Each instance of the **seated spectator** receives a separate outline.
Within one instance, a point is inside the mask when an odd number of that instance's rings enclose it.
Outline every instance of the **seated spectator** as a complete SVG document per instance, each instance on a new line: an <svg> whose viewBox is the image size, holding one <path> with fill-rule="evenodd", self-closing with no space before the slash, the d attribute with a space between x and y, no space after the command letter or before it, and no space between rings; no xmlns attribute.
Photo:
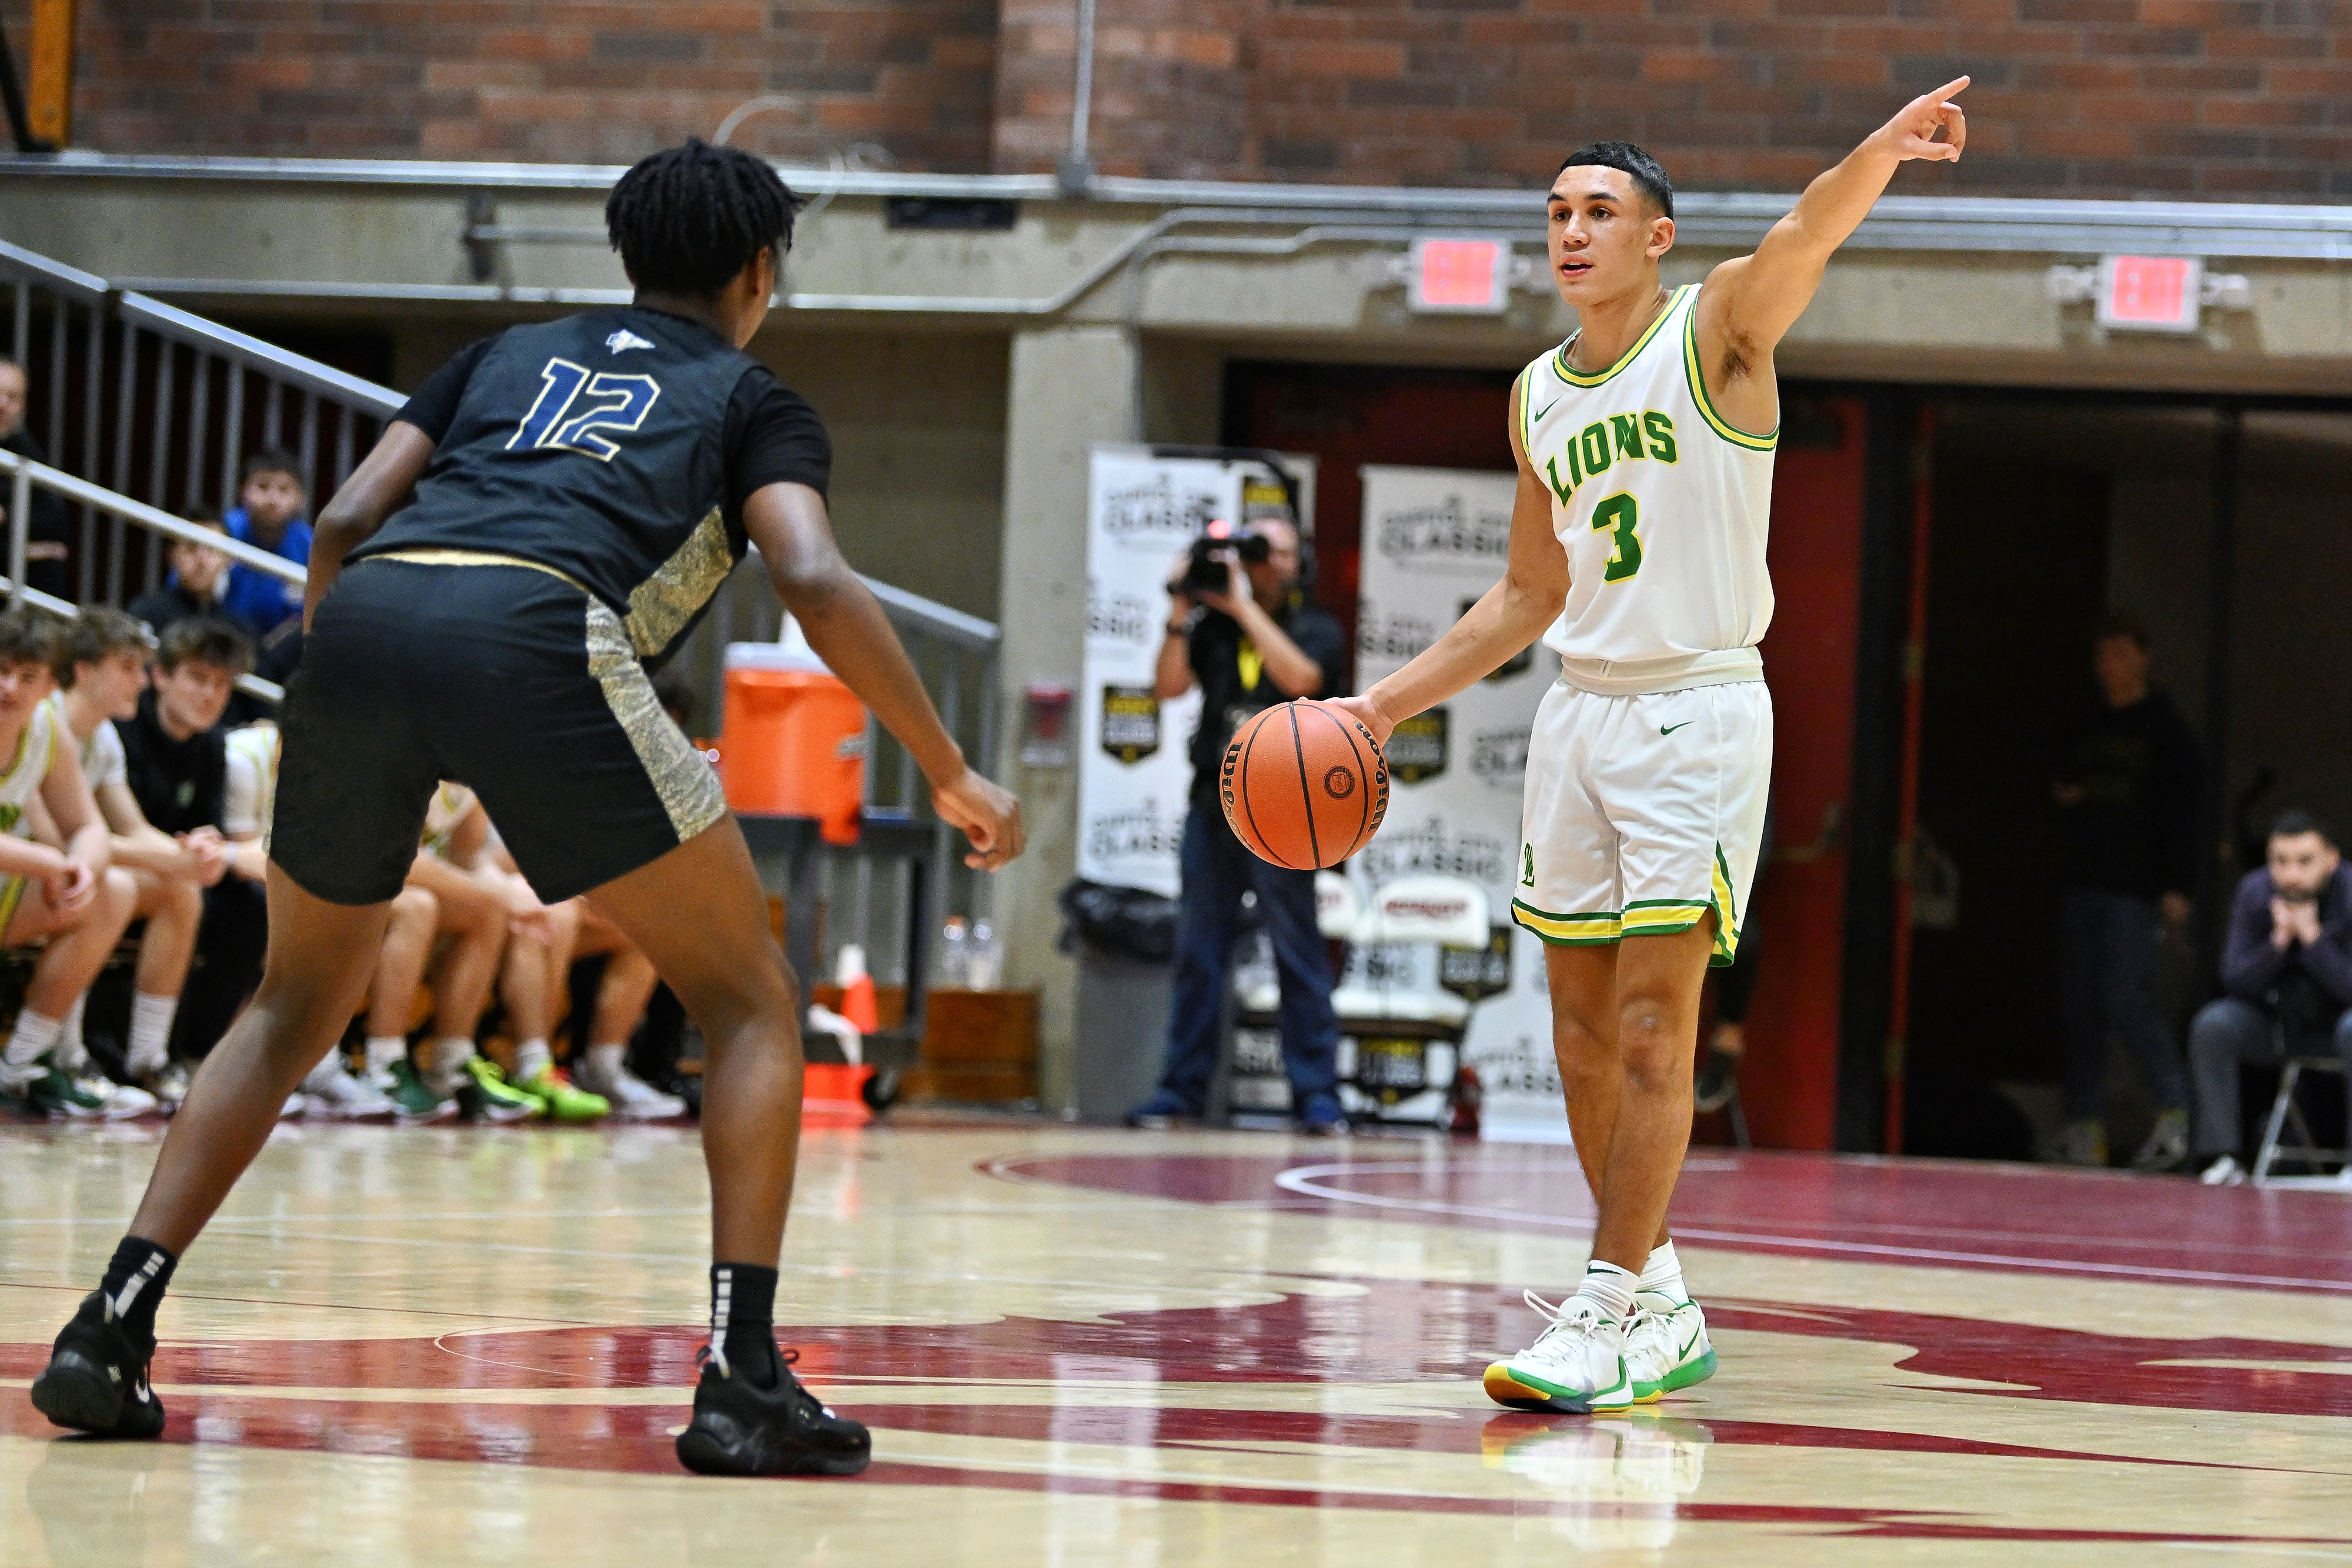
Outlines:
<svg viewBox="0 0 2352 1568"><path fill-rule="evenodd" d="M267 884L268 836L282 745L275 721L264 720L229 731L224 739L225 772L222 831L228 845L228 871L236 877L257 886ZM346 1120L389 1120L399 1114L399 1107L365 1076L352 1072L340 1050L331 1050L306 1077L297 1095L303 1115ZM414 901L394 900L394 924L415 918ZM430 936L431 916L425 920L426 940Z"/></svg>
<svg viewBox="0 0 2352 1568"><path fill-rule="evenodd" d="M200 616L224 621L249 637L256 633L253 626L222 602L229 582L231 562L224 551L198 543L174 539L166 552L171 571L164 584L137 598L128 607L130 614L142 622L159 636L181 620ZM186 519L194 525L224 534L227 531L215 514L199 512Z"/></svg>
<svg viewBox="0 0 2352 1568"><path fill-rule="evenodd" d="M616 1116L625 1120L667 1120L686 1114L684 1099L656 1089L629 1070L625 1061L628 1044L641 1024L659 978L650 960L585 899L572 901L580 912L578 934L571 953L574 961L603 956L606 958L590 1022L585 1058L573 1075L580 1087L607 1100Z"/></svg>
<svg viewBox="0 0 2352 1568"><path fill-rule="evenodd" d="M34 490L27 548L26 584L37 590L68 601L76 597L70 580L68 527L65 503L53 490ZM45 465L49 461L44 446L26 423L29 401L29 381L23 368L13 359L0 358L0 448ZM0 524L6 523L5 502L0 502Z"/></svg>
<svg viewBox="0 0 2352 1568"><path fill-rule="evenodd" d="M515 1044L515 1064L508 1083L538 1102L541 1115L562 1122L594 1121L608 1114L612 1106L603 1096L577 1088L554 1062L551 1040L560 1007L569 995L568 977L581 928L583 903L577 899L546 908L546 921L513 925L499 988ZM503 871L520 880L520 873L499 844L496 849Z"/></svg>
<svg viewBox="0 0 2352 1568"><path fill-rule="evenodd" d="M237 677L250 668L251 643L242 632L223 621L197 616L174 622L161 639L156 673L131 716L119 725L130 791L148 824L173 841L223 837L226 779L226 734L220 726ZM258 885L237 877L216 877L205 889L194 967L184 989L173 1040L173 1055L184 1061L200 1061L228 1026L258 980L267 934L266 901Z"/></svg>
<svg viewBox="0 0 2352 1568"><path fill-rule="evenodd" d="M226 513L226 532L236 540L268 550L296 565L307 565L313 532L306 517L310 489L299 458L278 448L252 454L244 465L238 506ZM265 637L281 623L300 614L305 585L284 581L243 565L234 565L222 605L257 635Z"/></svg>
<svg viewBox="0 0 2352 1568"><path fill-rule="evenodd" d="M84 778L110 833L110 862L129 873L138 891L133 917L147 922L139 946L124 1061L125 1075L174 1109L185 1093L186 1072L169 1068L168 1046L205 909L205 890L219 883L227 869L230 848L216 828L206 824L174 838L150 824L129 785L126 751L112 721L134 719L148 682L147 661L155 641L143 624L119 611L91 606L58 632L52 670L62 690L50 699L75 745ZM79 1040L81 1005L78 1002L66 1028L68 1042Z"/></svg>
<svg viewBox="0 0 2352 1568"><path fill-rule="evenodd" d="M11 1034L0 1054L0 1099L40 1113L83 1117L131 1113L76 1082L53 1061L68 1013L88 990L131 920L138 894L130 874L110 865L110 834L83 777L76 747L62 743L58 709L48 702L53 633L34 610L20 608L0 614L0 757L11 759L0 775L0 946L18 946L47 937ZM48 823L64 848L35 841L35 821ZM152 1108L152 1099L141 1093L139 1110Z"/></svg>
<svg viewBox="0 0 2352 1568"><path fill-rule="evenodd" d="M2189 1034L2189 1054L2197 1088L2195 1149L2207 1185L2233 1185L2246 1178L2237 1156L2241 1145L2239 1071L2241 1062L2279 1063L2284 1052L2305 1054L2331 1049L2352 1070L2352 867L2345 867L2331 831L2309 813L2290 810L2274 821L2267 844L2266 867L2246 874L2235 891L2221 973L2225 996L2207 1005L2194 1017Z"/></svg>
<svg viewBox="0 0 2352 1568"><path fill-rule="evenodd" d="M429 803L423 838L405 885L433 895L437 926L434 954L435 1037L422 1073L408 1065L403 1040L401 1059L386 1065L393 1098L413 1114L425 1113L425 1102L453 1100L474 1120L509 1122L543 1113L541 1100L519 1090L478 1051L475 1034L504 959L511 929L527 926L544 940L552 935L546 910L521 878L507 874L492 859L488 820L471 789L445 781ZM414 998L382 995L385 1016L404 1019ZM377 1067L372 1041L370 1068Z"/></svg>

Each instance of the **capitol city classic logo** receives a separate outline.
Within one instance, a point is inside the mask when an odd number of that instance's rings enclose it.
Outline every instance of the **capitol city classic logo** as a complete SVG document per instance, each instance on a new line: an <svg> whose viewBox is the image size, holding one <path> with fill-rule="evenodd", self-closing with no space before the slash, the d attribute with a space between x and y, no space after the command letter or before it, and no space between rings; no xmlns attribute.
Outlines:
<svg viewBox="0 0 2352 1568"><path fill-rule="evenodd" d="M1334 766L1328 770L1323 779L1323 786L1327 794L1335 800L1345 800L1353 794L1357 787L1357 780L1353 772L1345 767Z"/></svg>
<svg viewBox="0 0 2352 1568"><path fill-rule="evenodd" d="M1105 685L1103 690L1099 743L1104 752L1123 764L1132 765L1158 751L1161 740L1160 706L1152 686Z"/></svg>
<svg viewBox="0 0 2352 1568"><path fill-rule="evenodd" d="M1390 773L1405 784L1415 784L1442 775L1448 760L1449 711L1443 706L1397 723L1384 749Z"/></svg>

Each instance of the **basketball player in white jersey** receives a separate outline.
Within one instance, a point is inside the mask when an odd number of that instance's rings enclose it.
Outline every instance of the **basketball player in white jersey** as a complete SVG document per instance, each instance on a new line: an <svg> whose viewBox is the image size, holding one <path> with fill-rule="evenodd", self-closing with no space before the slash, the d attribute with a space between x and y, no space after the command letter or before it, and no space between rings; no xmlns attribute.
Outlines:
<svg viewBox="0 0 2352 1568"><path fill-rule="evenodd" d="M1510 405L1518 483L1506 574L1437 643L1347 706L1384 742L1395 724L1474 685L1542 634L1563 665L1531 733L1514 918L1544 939L1558 1055L1576 1148L1601 1215L1580 1291L1557 1306L1528 1294L1546 1323L1532 1346L1486 1370L1486 1392L1514 1408L1617 1411L1705 1379L1716 1367L1702 1313L1685 1291L1664 1222L1689 1136L1698 1006L1706 968L1732 959L1761 836L1771 758L1772 716L1758 650L1773 612L1765 547L1779 406L1773 351L1819 287L1829 257L1862 221L1904 160L1956 161L1965 141L1961 78L1915 100L1810 188L1752 254L1717 265L1701 287L1662 287L1659 265L1675 242L1671 184L1654 159L1630 143L1598 142L1567 160L1549 195L1549 258L1561 298L1579 312L1580 331L1521 372Z"/></svg>

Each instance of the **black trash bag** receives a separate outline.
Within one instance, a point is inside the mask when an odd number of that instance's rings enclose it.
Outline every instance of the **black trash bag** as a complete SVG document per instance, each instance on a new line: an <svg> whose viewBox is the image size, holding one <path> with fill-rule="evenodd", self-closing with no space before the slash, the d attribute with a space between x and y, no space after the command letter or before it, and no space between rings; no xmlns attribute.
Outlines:
<svg viewBox="0 0 2352 1568"><path fill-rule="evenodd" d="M1080 942L1106 954L1148 963L1169 963L1175 950L1178 902L1145 890L1100 883L1076 877L1062 889L1056 899L1065 922L1056 945L1062 953L1075 953Z"/></svg>

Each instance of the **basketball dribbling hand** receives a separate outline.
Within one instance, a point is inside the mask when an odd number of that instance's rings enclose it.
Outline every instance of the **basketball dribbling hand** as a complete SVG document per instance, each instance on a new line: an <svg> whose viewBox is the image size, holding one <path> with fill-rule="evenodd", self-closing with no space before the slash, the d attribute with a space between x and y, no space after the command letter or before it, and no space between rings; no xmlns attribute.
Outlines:
<svg viewBox="0 0 2352 1568"><path fill-rule="evenodd" d="M1873 141L1899 161L1958 161L1966 141L1966 119L1959 106L1948 100L1969 85L1970 78L1964 76L1909 102L1873 137ZM1939 129L1944 140L1936 140Z"/></svg>
<svg viewBox="0 0 2352 1568"><path fill-rule="evenodd" d="M1339 710L1363 725L1372 735L1376 743L1384 747L1395 725L1365 695L1326 699L1329 706Z"/></svg>
<svg viewBox="0 0 2352 1568"><path fill-rule="evenodd" d="M940 818L964 831L974 850L964 857L967 866L993 872L1018 856L1025 846L1025 833L1016 796L969 768L953 782L934 787L933 806Z"/></svg>

